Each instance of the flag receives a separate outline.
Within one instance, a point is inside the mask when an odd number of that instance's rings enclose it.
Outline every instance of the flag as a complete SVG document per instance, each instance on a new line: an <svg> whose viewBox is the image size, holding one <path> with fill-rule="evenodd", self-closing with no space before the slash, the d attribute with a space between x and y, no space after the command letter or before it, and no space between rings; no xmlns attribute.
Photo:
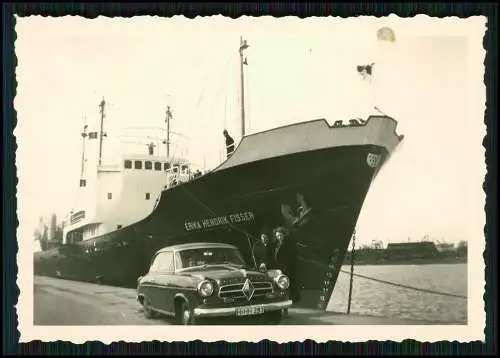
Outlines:
<svg viewBox="0 0 500 358"><path fill-rule="evenodd" d="M98 133L96 132L89 132L88 136L90 140L91 139L97 139L98 137Z"/></svg>
<svg viewBox="0 0 500 358"><path fill-rule="evenodd" d="M357 68L357 72L361 75L363 80L371 80L373 69L374 63L372 63L368 65L358 65Z"/></svg>
<svg viewBox="0 0 500 358"><path fill-rule="evenodd" d="M172 119L172 112L169 105L168 107L167 105L166 116L165 121L166 123L170 120Z"/></svg>
<svg viewBox="0 0 500 358"><path fill-rule="evenodd" d="M241 52L249 47L248 42L247 44L247 40L242 40L244 39L240 38L240 50L239 48L240 52Z"/></svg>

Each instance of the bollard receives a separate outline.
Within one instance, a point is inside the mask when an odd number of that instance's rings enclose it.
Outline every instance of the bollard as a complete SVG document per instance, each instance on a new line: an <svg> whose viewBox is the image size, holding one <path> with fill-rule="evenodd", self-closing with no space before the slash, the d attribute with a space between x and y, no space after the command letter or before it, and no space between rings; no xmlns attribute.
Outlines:
<svg viewBox="0 0 500 358"><path fill-rule="evenodd" d="M352 295L353 277L354 265L355 245L355 230L354 230L352 238L351 260L350 280L349 292L348 299L347 314L350 314Z"/></svg>

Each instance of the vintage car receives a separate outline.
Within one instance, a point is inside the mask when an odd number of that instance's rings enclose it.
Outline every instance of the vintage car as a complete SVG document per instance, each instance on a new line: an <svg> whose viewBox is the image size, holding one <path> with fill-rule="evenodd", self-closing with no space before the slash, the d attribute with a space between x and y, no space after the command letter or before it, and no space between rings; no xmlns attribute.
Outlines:
<svg viewBox="0 0 500 358"><path fill-rule="evenodd" d="M235 246L221 243L191 243L165 247L157 251L152 260L148 273L138 278L137 299L143 307L145 318L151 318L159 314L174 317L177 324L184 325L196 324L200 318L231 317L239 319L245 316L260 316L266 323L279 324L283 311L293 304L289 297L290 280L279 270L267 270L264 266L257 270L246 264L241 254Z"/></svg>

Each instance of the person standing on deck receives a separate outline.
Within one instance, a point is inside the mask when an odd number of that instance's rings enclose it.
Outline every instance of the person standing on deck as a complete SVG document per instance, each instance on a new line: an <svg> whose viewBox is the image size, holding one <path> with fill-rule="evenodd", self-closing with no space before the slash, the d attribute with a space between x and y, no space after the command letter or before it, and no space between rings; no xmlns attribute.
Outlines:
<svg viewBox="0 0 500 358"><path fill-rule="evenodd" d="M276 242L274 249L274 260L276 263L277 268L281 269L290 279L290 293L292 301L296 302L300 299L299 288L296 283L297 276L296 271L297 252L296 245L296 241L293 235L290 235L284 227L279 227L274 230L274 234Z"/></svg>
<svg viewBox="0 0 500 358"><path fill-rule="evenodd" d="M228 159L231 156L234 150L234 141L232 137L231 137L226 129L224 129L223 134L225 136L225 140L227 155Z"/></svg>
<svg viewBox="0 0 500 358"><path fill-rule="evenodd" d="M272 267L273 263L273 252L271 236L271 232L268 228L264 228L260 234L260 240L257 240L253 245L252 249L254 256L256 262L257 268L260 268L262 264L265 264L266 268Z"/></svg>

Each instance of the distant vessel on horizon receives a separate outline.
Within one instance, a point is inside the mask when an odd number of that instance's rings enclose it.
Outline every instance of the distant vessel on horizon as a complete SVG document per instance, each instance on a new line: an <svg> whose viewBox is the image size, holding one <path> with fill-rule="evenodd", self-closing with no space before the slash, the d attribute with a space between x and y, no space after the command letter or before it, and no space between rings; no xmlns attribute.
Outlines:
<svg viewBox="0 0 500 358"><path fill-rule="evenodd" d="M467 244L464 240L458 244L441 242L440 241L434 242L425 238L420 241L415 241L388 243L386 249L380 246L374 247L362 247L356 250L354 254L354 260L355 264L373 265L382 264L386 265L407 264L425 264L448 263L462 263L467 262ZM352 251L348 251L343 264L351 264L351 259Z"/></svg>
<svg viewBox="0 0 500 358"><path fill-rule="evenodd" d="M68 225L64 229L63 246L35 254L35 274L45 275L135 288L137 278L147 270L153 253L161 247L180 243L206 241L230 243L238 247L248 262L254 262L251 247L263 228L285 226L298 237L298 275L295 279L301 290L300 306L325 309L333 290L363 203L373 180L404 136L396 135L397 121L383 114L372 115L365 119L351 119L348 124L338 119L331 127L324 118L292 124L245 136L245 107L243 67L246 62L244 51L249 45L242 39L239 46L241 77L241 118L242 138L232 153L217 167L208 171L200 170L185 158L172 156L169 150L171 110L166 111L166 155L158 155L150 145L146 153L124 154L119 165L109 166L101 161L104 132L105 100L100 103L100 132L83 133L82 168L85 158L85 139L90 138L99 140L99 155L95 170L82 171L79 190L79 204L70 214Z"/></svg>

